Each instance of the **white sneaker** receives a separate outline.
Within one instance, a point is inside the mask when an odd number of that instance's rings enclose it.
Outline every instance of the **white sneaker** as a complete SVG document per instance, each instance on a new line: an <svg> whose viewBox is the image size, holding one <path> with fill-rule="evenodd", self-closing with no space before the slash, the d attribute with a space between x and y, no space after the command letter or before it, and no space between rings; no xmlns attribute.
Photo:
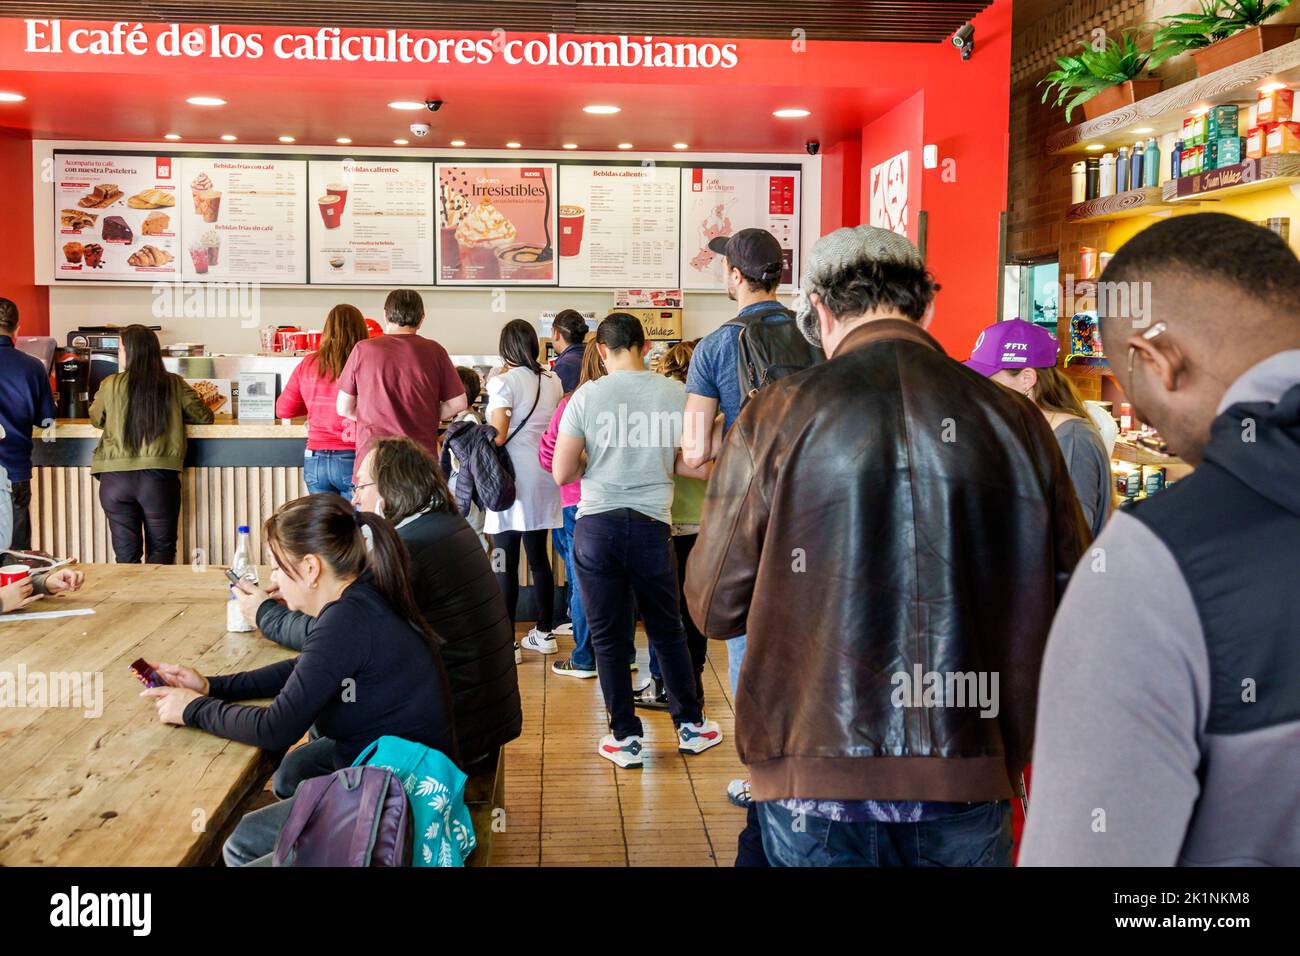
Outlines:
<svg viewBox="0 0 1300 956"><path fill-rule="evenodd" d="M557 644L548 632L540 631L536 628L532 628L520 643L522 648L548 655L557 653Z"/></svg>
<svg viewBox="0 0 1300 956"><path fill-rule="evenodd" d="M722 733L719 725L716 721L705 719L701 724L682 723L678 728L679 752L698 754L722 742Z"/></svg>
<svg viewBox="0 0 1300 956"><path fill-rule="evenodd" d="M643 745L640 737L632 736L621 740L608 733L600 741L596 752L625 770L643 767L642 757Z"/></svg>
<svg viewBox="0 0 1300 956"><path fill-rule="evenodd" d="M519 641L514 641L514 662L518 664L522 663L522 653L520 648Z"/></svg>
<svg viewBox="0 0 1300 956"><path fill-rule="evenodd" d="M555 629L550 633L573 636L573 626L572 622L566 622L554 628Z"/></svg>

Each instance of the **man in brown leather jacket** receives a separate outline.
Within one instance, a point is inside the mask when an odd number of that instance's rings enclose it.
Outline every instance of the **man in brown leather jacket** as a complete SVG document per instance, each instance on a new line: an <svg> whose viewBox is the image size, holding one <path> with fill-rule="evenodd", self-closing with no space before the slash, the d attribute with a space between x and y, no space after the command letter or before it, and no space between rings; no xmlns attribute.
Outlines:
<svg viewBox="0 0 1300 956"><path fill-rule="evenodd" d="M759 802L765 852L773 865L997 865L1011 862L1010 799L1030 751L1040 664L1054 609L1089 537L1054 435L1031 403L950 359L927 332L936 286L911 242L885 230L862 226L837 230L817 241L804 276L800 325L829 361L775 382L751 399L730 431L712 477L697 545L689 561L686 586L691 617L711 639L748 633L748 647L736 697L736 742Z"/></svg>

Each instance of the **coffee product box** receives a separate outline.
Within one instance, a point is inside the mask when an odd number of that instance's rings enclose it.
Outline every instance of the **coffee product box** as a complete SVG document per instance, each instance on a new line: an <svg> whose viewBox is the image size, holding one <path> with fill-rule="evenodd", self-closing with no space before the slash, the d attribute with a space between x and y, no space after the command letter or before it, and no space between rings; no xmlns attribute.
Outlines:
<svg viewBox="0 0 1300 956"><path fill-rule="evenodd" d="M1251 159L1259 159L1265 155L1265 138L1268 130L1263 127L1254 127L1248 130L1246 141L1246 156Z"/></svg>
<svg viewBox="0 0 1300 956"><path fill-rule="evenodd" d="M1290 120L1293 110L1294 90L1284 88L1260 93L1257 100L1256 109L1256 122L1260 127L1277 122Z"/></svg>
<svg viewBox="0 0 1300 956"><path fill-rule="evenodd" d="M1288 122L1279 122L1270 127L1265 139L1265 155L1277 155L1300 152L1300 123Z"/></svg>
<svg viewBox="0 0 1300 956"><path fill-rule="evenodd" d="M1203 147L1194 146L1185 148L1180 155L1180 174L1185 177L1203 172Z"/></svg>
<svg viewBox="0 0 1300 956"><path fill-rule="evenodd" d="M1239 110L1238 105L1224 105L1214 107L1206 115L1206 128L1205 133L1207 142L1238 136Z"/></svg>
<svg viewBox="0 0 1300 956"><path fill-rule="evenodd" d="M1246 158L1245 147L1245 137L1227 136L1212 140L1207 146L1206 161L1209 169L1216 169L1241 163Z"/></svg>
<svg viewBox="0 0 1300 956"><path fill-rule="evenodd" d="M1204 114L1188 116L1183 122L1182 138L1185 146L1193 146L1202 145L1205 141L1206 120Z"/></svg>

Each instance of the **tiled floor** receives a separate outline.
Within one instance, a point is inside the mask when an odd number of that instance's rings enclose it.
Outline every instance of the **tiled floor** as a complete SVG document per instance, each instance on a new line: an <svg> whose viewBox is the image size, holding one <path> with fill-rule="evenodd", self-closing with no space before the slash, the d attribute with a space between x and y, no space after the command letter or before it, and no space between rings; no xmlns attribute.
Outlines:
<svg viewBox="0 0 1300 956"><path fill-rule="evenodd" d="M596 743L607 730L598 681L556 676L550 669L551 662L569 655L573 639L558 634L559 655L546 657L526 650L518 671L524 712L523 736L506 747L506 830L495 836L491 857L494 866L731 866L745 815L726 800L727 781L745 775L734 746L732 701L726 683L726 646L711 641L705 679L706 714L722 726L724 742L700 755L687 756L677 753L671 718L664 712L640 711L645 728L646 760L641 770L622 770L595 754ZM638 683L649 678L644 632L638 632Z"/></svg>

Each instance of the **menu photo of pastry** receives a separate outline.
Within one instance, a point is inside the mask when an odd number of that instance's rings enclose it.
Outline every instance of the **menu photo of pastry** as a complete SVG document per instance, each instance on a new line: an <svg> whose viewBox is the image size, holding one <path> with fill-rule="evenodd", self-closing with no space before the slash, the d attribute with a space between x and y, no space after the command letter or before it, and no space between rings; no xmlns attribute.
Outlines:
<svg viewBox="0 0 1300 956"><path fill-rule="evenodd" d="M128 265L138 268L149 269L155 269L168 265L173 262L175 257L170 253L150 244L145 244L138 250L132 253L128 258Z"/></svg>
<svg viewBox="0 0 1300 956"><path fill-rule="evenodd" d="M166 236L171 235L171 224L170 215L155 210L146 217L141 225L141 234L148 236Z"/></svg>
<svg viewBox="0 0 1300 956"><path fill-rule="evenodd" d="M105 184L96 184L92 189L91 193L78 200L78 205L82 208L104 208L115 203L122 197L123 193L116 184Z"/></svg>
<svg viewBox="0 0 1300 956"><path fill-rule="evenodd" d="M101 232L102 239L106 243L114 243L131 244L134 240L134 232L131 227L122 216L107 216L102 223Z"/></svg>
<svg viewBox="0 0 1300 956"><path fill-rule="evenodd" d="M171 207L175 205L175 199L170 191L156 188L152 188L141 191L127 200L127 205L134 209L154 209Z"/></svg>
<svg viewBox="0 0 1300 956"><path fill-rule="evenodd" d="M66 263L76 265L80 265L83 259L85 248L82 242L72 241L64 244L62 248Z"/></svg>
<svg viewBox="0 0 1300 956"><path fill-rule="evenodd" d="M64 209L60 211L60 225L63 232L79 233L84 230L93 230L99 218L98 214L87 213L79 210Z"/></svg>

